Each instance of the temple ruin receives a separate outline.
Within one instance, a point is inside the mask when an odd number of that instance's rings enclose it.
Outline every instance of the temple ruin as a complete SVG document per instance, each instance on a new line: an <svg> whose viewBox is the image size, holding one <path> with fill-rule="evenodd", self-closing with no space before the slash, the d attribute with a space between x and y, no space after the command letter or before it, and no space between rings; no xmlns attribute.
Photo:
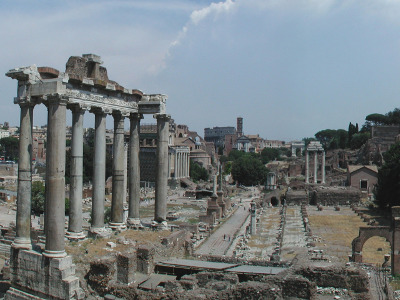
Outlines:
<svg viewBox="0 0 400 300"><path fill-rule="evenodd" d="M121 230L127 227L123 219L124 188L124 121L127 117L130 121L129 164L128 168L129 188L129 207L128 224L140 224L139 207L140 196L139 151L139 135L140 121L143 114L153 114L157 121L157 149L155 205L154 218L162 228L166 223L166 210L168 167L168 129L170 117L166 112L166 96L159 94L147 95L138 90L128 89L109 79L100 57L93 54L85 54L81 57L73 56L68 59L65 73L52 68L31 66L13 69L6 73L8 77L18 80L18 88L14 103L21 107L20 124L18 185L16 225L16 237L12 245L10 262L11 274L11 287L5 299L35 299L42 296L53 299L82 299L82 295L71 257L66 254L64 242L65 235L70 239L80 239L85 237L82 228L83 119L86 111L95 115L95 139L93 193L90 235L105 235L110 229L106 228L104 222L106 131L106 115L112 115L114 122L114 129L111 220L108 227L114 230ZM46 190L44 232L45 246L43 252L31 243L32 140L33 112L35 105L45 104L48 111L48 120L46 170ZM72 112L72 141L70 209L68 229L66 235L64 228L65 202L65 158L66 114L68 109Z"/></svg>

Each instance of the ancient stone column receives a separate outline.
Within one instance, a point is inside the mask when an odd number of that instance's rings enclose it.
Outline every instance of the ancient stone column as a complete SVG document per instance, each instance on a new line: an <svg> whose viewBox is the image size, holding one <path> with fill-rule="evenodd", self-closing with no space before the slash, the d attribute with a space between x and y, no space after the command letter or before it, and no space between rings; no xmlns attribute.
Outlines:
<svg viewBox="0 0 400 300"><path fill-rule="evenodd" d="M187 176L190 177L190 151L188 154L188 159L187 172Z"/></svg>
<svg viewBox="0 0 400 300"><path fill-rule="evenodd" d="M45 231L46 241L44 255L50 257L62 257L66 256L64 245L65 209L65 158L66 122L66 100L58 96L48 97L48 119L46 163L46 186Z"/></svg>
<svg viewBox="0 0 400 300"><path fill-rule="evenodd" d="M176 155L176 159L177 163L176 165L177 169L176 172L176 176L179 180L180 176L180 164L179 155L180 153L177 149Z"/></svg>
<svg viewBox="0 0 400 300"><path fill-rule="evenodd" d="M33 104L26 102L20 104L21 111L20 116L20 126L19 149L18 174L17 204L16 223L16 237L12 245L14 248L31 249L31 239L30 235L31 227L31 201L32 179L32 136L33 114Z"/></svg>
<svg viewBox="0 0 400 300"><path fill-rule="evenodd" d="M188 167L187 169L188 163L188 153L185 152L184 167L184 174L185 172L184 177L186 178L188 177L188 173L187 171Z"/></svg>
<svg viewBox="0 0 400 300"><path fill-rule="evenodd" d="M100 110L94 111L95 115L95 140L94 159L93 182L92 209L92 218L91 231L96 231L96 230L104 228L104 212L105 190L105 172L106 164L105 160L106 156L106 114Z"/></svg>
<svg viewBox="0 0 400 300"><path fill-rule="evenodd" d="M175 149L174 165L174 175L175 179L178 179L178 173L177 175L178 169L178 159L177 157L178 153L176 147Z"/></svg>
<svg viewBox="0 0 400 300"><path fill-rule="evenodd" d="M166 221L167 205L167 195L168 173L168 141L169 125L170 115L164 114L156 114L155 117L157 120L157 136L158 134L157 143L156 172L155 197L155 221L160 222Z"/></svg>
<svg viewBox="0 0 400 300"><path fill-rule="evenodd" d="M250 223L250 234L252 235L256 234L256 204L255 202L251 202L250 205L251 216Z"/></svg>
<svg viewBox="0 0 400 300"><path fill-rule="evenodd" d="M85 236L82 230L82 223L83 219L82 214L82 202L83 180L83 118L85 111L78 106L71 107L72 115L72 131L71 154L70 186L70 197L69 202L70 206L69 211L69 224L67 234L68 239L83 239Z"/></svg>
<svg viewBox="0 0 400 300"><path fill-rule="evenodd" d="M217 193L217 175L213 175L213 195L216 195Z"/></svg>
<svg viewBox="0 0 400 300"><path fill-rule="evenodd" d="M318 167L318 152L316 151L314 151L314 183L317 183L317 179Z"/></svg>
<svg viewBox="0 0 400 300"><path fill-rule="evenodd" d="M320 183L325 184L325 153L323 150L322 155L322 182Z"/></svg>
<svg viewBox="0 0 400 300"><path fill-rule="evenodd" d="M119 112L113 113L114 123L114 132L113 155L113 164L112 187L112 196L111 217L111 221L109 224L110 228L114 229L114 230L126 228L123 217L124 189L124 116Z"/></svg>
<svg viewBox="0 0 400 300"><path fill-rule="evenodd" d="M141 114L135 113L130 115L130 131L129 154L130 159L129 162L129 207L128 222L131 224L140 224L140 216L139 212L140 204L140 162L139 158L140 146L140 120L143 118Z"/></svg>
<svg viewBox="0 0 400 300"><path fill-rule="evenodd" d="M305 175L306 183L309 183L309 154L308 150L304 151L306 152L305 155L306 153L305 162Z"/></svg>

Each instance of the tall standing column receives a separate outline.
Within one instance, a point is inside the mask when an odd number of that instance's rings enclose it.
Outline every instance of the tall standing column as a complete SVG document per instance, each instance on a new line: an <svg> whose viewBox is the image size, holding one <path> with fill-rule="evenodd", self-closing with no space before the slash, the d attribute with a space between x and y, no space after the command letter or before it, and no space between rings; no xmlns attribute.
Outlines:
<svg viewBox="0 0 400 300"><path fill-rule="evenodd" d="M168 141L169 125L170 115L164 114L156 114L155 117L157 120L157 136L158 134L157 142L156 173L155 196L155 221L160 222L166 221L167 205L167 195L168 173Z"/></svg>
<svg viewBox="0 0 400 300"><path fill-rule="evenodd" d="M178 169L178 164L177 160L178 162L177 154L178 156L177 148L175 148L174 163L174 178L177 179L178 179L178 173L177 175Z"/></svg>
<svg viewBox="0 0 400 300"><path fill-rule="evenodd" d="M325 184L325 153L326 152L322 151L322 182L320 183Z"/></svg>
<svg viewBox="0 0 400 300"><path fill-rule="evenodd" d="M177 168L176 172L176 176L179 180L180 176L180 162L179 157L180 153L177 149L178 153L177 151L176 156L177 165L176 163Z"/></svg>
<svg viewBox="0 0 400 300"><path fill-rule="evenodd" d="M78 106L71 107L72 115L72 132L71 159L70 182L70 193L69 224L67 234L68 239L81 239L85 238L82 228L82 202L83 180L83 118L85 111Z"/></svg>
<svg viewBox="0 0 400 300"><path fill-rule="evenodd" d="M47 151L46 155L47 159L46 172L46 208L45 229L46 241L44 255L50 257L62 257L67 256L64 247L65 208L65 159L66 121L66 100L58 96L48 97L48 112Z"/></svg>
<svg viewBox="0 0 400 300"><path fill-rule="evenodd" d="M187 172L187 176L190 177L190 151L188 154L188 159Z"/></svg>
<svg viewBox="0 0 400 300"><path fill-rule="evenodd" d="M308 150L304 151L306 152L305 155L306 153L305 162L305 175L306 183L309 183L309 154Z"/></svg>
<svg viewBox="0 0 400 300"><path fill-rule="evenodd" d="M186 152L183 152L183 176L184 178L188 177L186 175Z"/></svg>
<svg viewBox="0 0 400 300"><path fill-rule="evenodd" d="M314 183L317 183L318 165L318 152L316 151L314 151Z"/></svg>
<svg viewBox="0 0 400 300"><path fill-rule="evenodd" d="M140 204L140 162L139 158L140 146L140 120L143 118L141 114L135 113L130 115L130 130L129 153L130 158L129 163L129 207L128 222L131 224L140 224L140 216L139 212Z"/></svg>
<svg viewBox="0 0 400 300"><path fill-rule="evenodd" d="M105 190L105 170L106 164L105 160L106 156L106 114L100 110L94 111L95 115L95 140L94 159L93 182L92 209L92 225L91 231L97 231L104 228L104 212Z"/></svg>
<svg viewBox="0 0 400 300"><path fill-rule="evenodd" d="M119 112L115 112L117 113L113 113L114 123L114 132L113 155L113 164L112 187L112 196L111 217L111 221L109 224L110 228L114 229L114 230L126 228L124 221L123 216L124 188L124 116Z"/></svg>
<svg viewBox="0 0 400 300"><path fill-rule="evenodd" d="M21 112L20 115L20 126L19 149L18 176L17 202L16 225L16 237L12 245L14 248L31 249L31 239L30 235L31 227L31 202L32 180L32 136L33 114L33 106L30 102L20 103Z"/></svg>

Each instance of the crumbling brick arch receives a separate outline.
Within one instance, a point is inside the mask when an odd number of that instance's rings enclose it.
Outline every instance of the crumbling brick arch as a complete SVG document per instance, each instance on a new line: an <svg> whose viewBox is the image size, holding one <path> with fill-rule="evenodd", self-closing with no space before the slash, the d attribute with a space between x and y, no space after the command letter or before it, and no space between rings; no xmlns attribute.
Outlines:
<svg viewBox="0 0 400 300"><path fill-rule="evenodd" d="M359 236L355 238L352 242L352 261L357 262L362 262L362 250L364 245L366 241L372 237L382 237L386 239L390 244L393 252L393 233L389 226L372 226L368 227L359 227Z"/></svg>

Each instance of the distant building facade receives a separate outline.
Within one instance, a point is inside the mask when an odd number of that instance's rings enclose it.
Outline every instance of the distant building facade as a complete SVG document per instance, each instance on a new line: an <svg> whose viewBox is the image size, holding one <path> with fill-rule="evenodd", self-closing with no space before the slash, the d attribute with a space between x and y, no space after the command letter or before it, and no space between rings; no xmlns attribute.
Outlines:
<svg viewBox="0 0 400 300"><path fill-rule="evenodd" d="M348 185L354 187L364 192L372 193L374 187L377 183L378 179L378 170L377 166L373 165L348 165Z"/></svg>
<svg viewBox="0 0 400 300"><path fill-rule="evenodd" d="M211 128L205 128L204 131L204 140L207 142L213 142L216 148L223 147L224 147L225 137L227 135L236 135L236 129L233 127L215 127Z"/></svg>

